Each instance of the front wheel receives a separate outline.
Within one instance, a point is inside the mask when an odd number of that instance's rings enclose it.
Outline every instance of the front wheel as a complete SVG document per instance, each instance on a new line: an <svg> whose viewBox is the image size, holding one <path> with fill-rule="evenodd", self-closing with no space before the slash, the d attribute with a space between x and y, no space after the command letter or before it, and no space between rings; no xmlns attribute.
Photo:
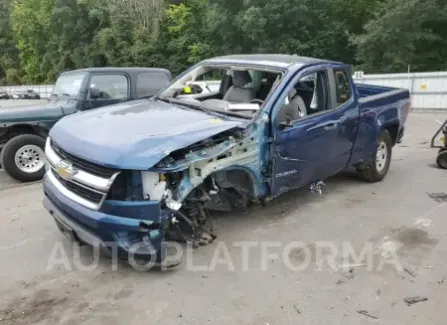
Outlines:
<svg viewBox="0 0 447 325"><path fill-rule="evenodd" d="M42 179L45 173L45 155L44 151L45 145L45 140L38 136L30 134L23 134L13 138L7 142L2 151L2 162L1 164L5 172L14 179L24 182L30 182Z"/></svg>
<svg viewBox="0 0 447 325"><path fill-rule="evenodd" d="M367 165L366 168L360 169L357 170L361 178L366 181L372 183L378 182L382 181L385 177L389 169L391 161L392 155L392 141L388 131L386 130L382 130L377 139L377 143L375 155L375 161Z"/></svg>

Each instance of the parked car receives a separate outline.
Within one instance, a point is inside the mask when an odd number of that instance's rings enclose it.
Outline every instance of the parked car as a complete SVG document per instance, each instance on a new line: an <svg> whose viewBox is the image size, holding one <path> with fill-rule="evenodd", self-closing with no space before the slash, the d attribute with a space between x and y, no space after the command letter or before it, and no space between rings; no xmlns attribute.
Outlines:
<svg viewBox="0 0 447 325"><path fill-rule="evenodd" d="M54 218L60 230L72 240L93 245L109 246L112 242L122 257L134 254L139 258L165 260L163 245L166 238L185 240L198 246L214 241L209 210L229 211L246 206L253 202L267 202L292 189L312 184L315 189L327 178L351 166L356 168L361 178L368 182L378 182L384 179L390 167L393 146L402 139L410 104L408 90L354 84L347 66L341 63L287 55L236 55L209 59L191 68L177 78L163 91L152 99L120 104L64 118L53 127L46 142L48 169L44 182L44 205ZM200 76L215 70L223 71L219 88L191 98L181 98L192 91L190 84Z"/></svg>
<svg viewBox="0 0 447 325"><path fill-rule="evenodd" d="M27 89L29 90L21 90L13 91L12 94L12 98L15 99L40 99L40 95L38 93L31 89Z"/></svg>
<svg viewBox="0 0 447 325"><path fill-rule="evenodd" d="M12 91L12 99L24 99L25 94L23 90L21 91L15 90L17 91Z"/></svg>
<svg viewBox="0 0 447 325"><path fill-rule="evenodd" d="M60 119L71 114L116 103L123 102L154 95L169 83L171 79L171 73L164 69L138 68L92 68L72 71L61 74L56 82L48 102L39 104L0 109L0 147L1 155L0 159L3 169L14 179L25 182L40 180L45 173L45 157L44 152L45 140L51 127Z"/></svg>
<svg viewBox="0 0 447 325"><path fill-rule="evenodd" d="M30 90L26 90L26 92L24 94L24 98L27 99L39 99L41 98L39 94L36 91L32 90L28 89Z"/></svg>
<svg viewBox="0 0 447 325"><path fill-rule="evenodd" d="M10 99L10 94L5 90L1 90L0 88L0 99Z"/></svg>

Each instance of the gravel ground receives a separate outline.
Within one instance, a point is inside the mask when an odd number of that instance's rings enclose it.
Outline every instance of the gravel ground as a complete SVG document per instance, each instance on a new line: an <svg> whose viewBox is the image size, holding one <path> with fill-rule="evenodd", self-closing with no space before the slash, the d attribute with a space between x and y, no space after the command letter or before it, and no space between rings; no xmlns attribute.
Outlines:
<svg viewBox="0 0 447 325"><path fill-rule="evenodd" d="M290 324L445 324L447 299L447 172L434 166L436 151L429 148L429 141L444 115L412 113L404 141L394 149L391 168L386 179L379 184L364 184L350 171L329 179L321 197L304 189L288 193L267 207L255 206L246 211L223 215L216 218L217 239L212 245L201 247L184 257L184 263L169 271L138 271L126 264L114 264L106 257L97 258L89 247L75 248L59 233L53 221L42 206L41 183L27 185L17 184L0 175L0 205L3 211L0 225L0 324L142 324L237 324L241 325ZM413 296L419 296L429 299L409 306L402 299ZM254 247L245 256L238 242L250 242ZM343 252L348 253L351 247L358 259L343 261Z"/></svg>

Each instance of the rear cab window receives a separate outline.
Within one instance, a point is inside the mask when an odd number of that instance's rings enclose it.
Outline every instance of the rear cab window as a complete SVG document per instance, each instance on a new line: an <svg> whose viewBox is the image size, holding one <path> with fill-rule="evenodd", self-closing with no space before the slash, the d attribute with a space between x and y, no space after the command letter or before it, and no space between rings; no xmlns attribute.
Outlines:
<svg viewBox="0 0 447 325"><path fill-rule="evenodd" d="M99 91L101 95L100 99L113 100L121 100L129 98L129 80L125 75L121 74L93 74L91 78L90 84L90 88L95 88Z"/></svg>
<svg viewBox="0 0 447 325"><path fill-rule="evenodd" d="M149 97L154 96L163 88L168 85L170 81L168 75L162 72L141 72L137 74L137 85L136 83L137 98Z"/></svg>
<svg viewBox="0 0 447 325"><path fill-rule="evenodd" d="M334 74L336 89L337 107L342 105L348 101L349 101L352 95L352 91L349 79L347 72L343 69L334 69Z"/></svg>

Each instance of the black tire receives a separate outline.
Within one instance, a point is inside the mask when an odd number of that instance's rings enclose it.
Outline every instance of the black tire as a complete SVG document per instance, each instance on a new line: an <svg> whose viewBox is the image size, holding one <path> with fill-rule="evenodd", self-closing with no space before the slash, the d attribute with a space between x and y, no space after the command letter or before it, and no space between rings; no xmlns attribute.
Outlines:
<svg viewBox="0 0 447 325"><path fill-rule="evenodd" d="M447 149L441 149L438 154L436 161L437 164L439 168L443 169L447 169Z"/></svg>
<svg viewBox="0 0 447 325"><path fill-rule="evenodd" d="M392 150L393 144L389 132L386 130L382 130L377 139L376 147L376 151L374 155L374 161L370 163L365 167L361 169L356 169L362 179L367 182L373 183L382 181L385 177L389 169L392 157ZM381 150L386 150L386 154L385 161L379 168L376 162L378 151ZM383 148L384 145L387 148Z"/></svg>
<svg viewBox="0 0 447 325"><path fill-rule="evenodd" d="M41 137L35 135L29 134L22 134L24 135L19 135L11 139L4 147L2 151L2 159L1 164L4 170L8 175L17 180L23 182L29 182L36 181L42 179L45 173L45 166L34 172L26 172L19 168L16 163L15 160L16 153L22 148L27 145L34 145L40 148L44 151L45 145L45 140ZM43 156L42 159L46 159Z"/></svg>

